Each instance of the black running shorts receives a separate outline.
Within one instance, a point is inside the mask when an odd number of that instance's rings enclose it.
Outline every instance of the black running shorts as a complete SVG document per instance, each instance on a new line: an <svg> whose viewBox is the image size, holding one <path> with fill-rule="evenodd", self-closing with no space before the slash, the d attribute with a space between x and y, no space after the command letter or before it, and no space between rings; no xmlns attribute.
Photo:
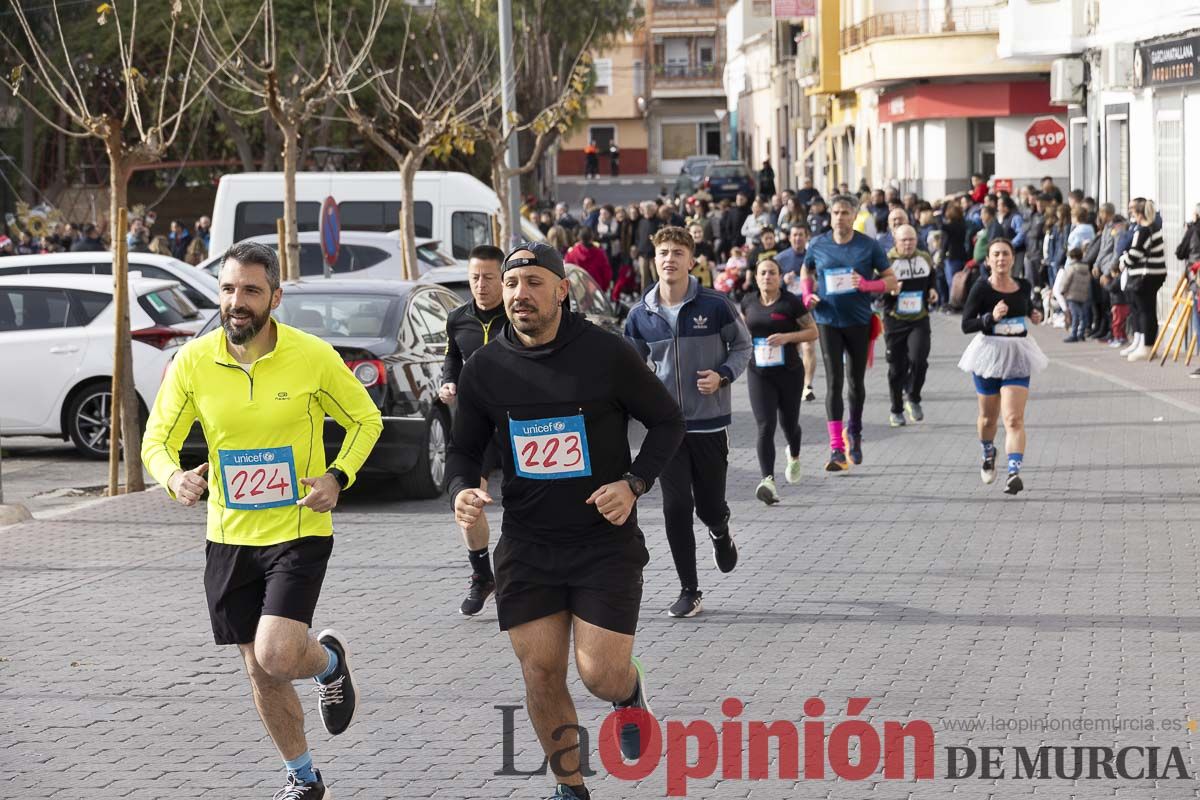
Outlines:
<svg viewBox="0 0 1200 800"><path fill-rule="evenodd" d="M610 631L631 635L636 631L643 585L642 570L650 559L642 537L620 535L619 540L593 544L548 544L515 539L503 534L496 546L493 557L496 582L496 601L500 630L506 630L565 610L587 622Z"/></svg>
<svg viewBox="0 0 1200 800"><path fill-rule="evenodd" d="M333 536L309 536L271 546L229 545L211 541L206 542L206 562L204 582L214 638L217 644L247 644L254 641L260 617L264 615L279 616L311 625L333 544Z"/></svg>

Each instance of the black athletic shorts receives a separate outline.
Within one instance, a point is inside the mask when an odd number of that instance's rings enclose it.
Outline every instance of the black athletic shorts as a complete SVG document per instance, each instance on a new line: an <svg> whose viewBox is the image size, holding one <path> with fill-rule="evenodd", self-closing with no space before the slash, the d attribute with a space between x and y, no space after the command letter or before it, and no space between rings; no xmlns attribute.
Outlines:
<svg viewBox="0 0 1200 800"><path fill-rule="evenodd" d="M264 615L281 616L311 625L333 544L333 536L309 536L271 546L230 545L211 541L206 542L205 588L215 642L219 644L247 644L254 641L260 617Z"/></svg>
<svg viewBox="0 0 1200 800"><path fill-rule="evenodd" d="M493 554L498 618L501 631L566 610L586 622L611 631L631 635L636 632L643 586L642 570L650 559L642 536L621 536L620 540L593 544L547 544L515 539L502 534Z"/></svg>

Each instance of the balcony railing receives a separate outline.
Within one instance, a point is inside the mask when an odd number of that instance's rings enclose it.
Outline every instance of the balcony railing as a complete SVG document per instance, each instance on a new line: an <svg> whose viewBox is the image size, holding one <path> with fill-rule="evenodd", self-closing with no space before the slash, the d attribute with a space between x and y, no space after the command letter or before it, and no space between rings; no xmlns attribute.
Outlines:
<svg viewBox="0 0 1200 800"><path fill-rule="evenodd" d="M684 83L693 81L703 83L719 80L721 76L721 67L714 63L697 65L687 64L660 64L654 65L653 73L656 84L665 84Z"/></svg>
<svg viewBox="0 0 1200 800"><path fill-rule="evenodd" d="M936 10L893 12L874 15L857 24L841 29L841 50L847 50L862 46L876 39L888 37L934 35L942 34L994 32L999 30L1001 7L968 7Z"/></svg>
<svg viewBox="0 0 1200 800"><path fill-rule="evenodd" d="M647 14L652 24L657 21L682 21L694 19L719 18L719 3L715 0L651 0L647 4Z"/></svg>

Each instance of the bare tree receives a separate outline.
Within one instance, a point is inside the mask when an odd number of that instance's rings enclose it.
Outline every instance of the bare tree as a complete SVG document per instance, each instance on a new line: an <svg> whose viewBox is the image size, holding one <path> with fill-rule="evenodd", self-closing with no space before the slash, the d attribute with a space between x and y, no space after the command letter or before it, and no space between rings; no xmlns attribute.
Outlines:
<svg viewBox="0 0 1200 800"><path fill-rule="evenodd" d="M333 0L326 0L324 14L314 7L317 26L311 47L280 48L274 0L264 0L250 28L255 35L238 34L235 24L218 2L216 13L202 18L200 39L205 55L204 63L227 94L251 98L252 108L239 108L225 104L225 111L248 116L267 114L279 132L283 142L284 218L287 246L288 279L299 279L299 252L295 185L301 150L300 138L311 122L322 117L329 99L350 90L350 84L361 71L387 10L389 0L372 0L366 28L358 27L362 34L361 47L334 70L335 55L344 51L345 33L351 26L353 11L335 18Z"/></svg>
<svg viewBox="0 0 1200 800"><path fill-rule="evenodd" d="M499 107L499 94L488 78L495 62L495 51L489 38L479 30L478 22L460 17L449 20L440 3L431 13L406 10L401 49L392 69L382 70L372 54L369 72L371 77L356 88L350 82L352 63L347 68L338 61L335 70L345 88L338 98L351 123L396 163L402 182L402 205L399 223L404 277L414 279L418 276L413 195L415 175L427 157L447 158L456 150L472 155L482 124L493 109ZM359 45L355 49L363 53L371 48Z"/></svg>
<svg viewBox="0 0 1200 800"><path fill-rule="evenodd" d="M519 220L508 219L508 179L515 175L524 175L533 171L541 160L549 147L579 119L583 113L591 75L591 59L587 52L586 48L578 55L567 80L563 82L559 95L530 119L523 121L514 113L506 123L498 108L491 108L481 129L482 136L490 145L492 183L500 199L501 213L501 230L500 241L507 245L514 227L519 230ZM509 136L519 136L527 132L533 135L532 151L525 161L511 168L505 164ZM494 91L499 92L501 87L497 81Z"/></svg>
<svg viewBox="0 0 1200 800"><path fill-rule="evenodd" d="M119 57L119 72L111 91L97 92L95 72L89 75L82 56L72 56L74 47L63 27L56 0L51 0L52 33L34 26L18 0L9 3L25 42L15 42L0 28L0 37L17 63L10 76L10 89L41 122L64 136L102 141L109 162L109 227L114 243L126 233L116 228L119 210L126 208L128 180L135 166L159 161L176 139L189 109L203 96L207 81L197 70L198 47L193 26L183 15L181 0L172 0L163 25L165 4L154 3L142 13L151 15L151 28L147 44L138 38L139 0L108 0L97 7L97 25L106 26ZM125 445L126 491L144 490L140 453L141 437L138 400L133 379L128 300L128 261L123 247L115 247L113 268L116 336L109 435L110 449L109 495L118 493L117 466L122 439ZM32 95L44 97L59 113L45 114ZM204 13L203 0L197 0L197 11ZM26 92L26 77L33 88Z"/></svg>

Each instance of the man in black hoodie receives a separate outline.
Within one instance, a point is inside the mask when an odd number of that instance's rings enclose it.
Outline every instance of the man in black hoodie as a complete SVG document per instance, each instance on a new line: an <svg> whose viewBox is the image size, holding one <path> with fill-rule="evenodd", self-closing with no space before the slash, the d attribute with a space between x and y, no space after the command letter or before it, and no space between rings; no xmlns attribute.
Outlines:
<svg viewBox="0 0 1200 800"><path fill-rule="evenodd" d="M569 288L561 255L547 244L523 243L506 256L502 276L504 303L509 322L500 338L476 352L464 365L457 386L458 404L448 462L449 492L458 524L468 531L478 524L490 496L479 487L483 453L497 428L502 436L503 506L502 536L495 550L496 603L500 628L507 631L524 673L529 716L558 781L555 798L590 800L579 769L577 715L565 681L573 633L578 674L591 693L619 709L620 749L627 760L637 760L646 745L634 720L648 711L642 665L632 654L642 589L642 570L649 558L637 520L635 503L659 475L684 436L683 416L670 394L630 346L562 307ZM632 416L648 429L636 459L631 459L627 425Z"/></svg>

